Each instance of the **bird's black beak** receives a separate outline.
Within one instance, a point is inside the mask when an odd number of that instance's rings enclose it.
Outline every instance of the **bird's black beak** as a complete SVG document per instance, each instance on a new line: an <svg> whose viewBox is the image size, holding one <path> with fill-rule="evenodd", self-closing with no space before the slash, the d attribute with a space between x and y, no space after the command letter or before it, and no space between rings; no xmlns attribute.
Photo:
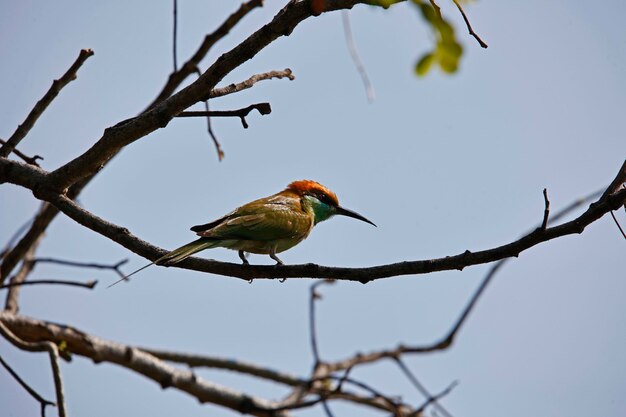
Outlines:
<svg viewBox="0 0 626 417"><path fill-rule="evenodd" d="M336 209L336 214L350 217L363 221L377 227L374 223L369 220L361 215L353 211L337 206Z"/></svg>

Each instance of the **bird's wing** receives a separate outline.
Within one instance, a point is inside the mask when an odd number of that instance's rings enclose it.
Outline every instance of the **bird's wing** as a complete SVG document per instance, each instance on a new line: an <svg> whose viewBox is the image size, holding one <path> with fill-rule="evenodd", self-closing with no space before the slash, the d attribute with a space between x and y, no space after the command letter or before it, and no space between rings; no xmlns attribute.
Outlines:
<svg viewBox="0 0 626 417"><path fill-rule="evenodd" d="M263 211L257 214L251 214L246 210L237 210L219 221L214 222L215 226L207 230L197 232L199 236L223 240L234 239L241 240L270 241L295 237L303 234L307 234L312 226L312 219L303 212L291 210L288 206L277 204L267 204Z"/></svg>

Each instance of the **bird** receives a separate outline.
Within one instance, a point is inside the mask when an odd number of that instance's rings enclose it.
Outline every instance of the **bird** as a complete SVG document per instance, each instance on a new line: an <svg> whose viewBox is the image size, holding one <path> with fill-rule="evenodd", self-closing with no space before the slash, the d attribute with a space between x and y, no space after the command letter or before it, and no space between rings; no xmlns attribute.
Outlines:
<svg viewBox="0 0 626 417"><path fill-rule="evenodd" d="M340 206L336 194L318 182L310 180L299 180L290 183L285 189L271 196L258 199L243 205L214 221L191 227L191 231L195 232L199 238L167 253L149 264L142 267L110 285L109 288L152 265L171 266L200 251L211 248L220 247L236 250L243 264L249 264L245 253L265 254L270 256L279 266L284 264L275 254L286 251L306 239L315 225L336 215L351 217L376 226L374 223L356 212Z"/></svg>

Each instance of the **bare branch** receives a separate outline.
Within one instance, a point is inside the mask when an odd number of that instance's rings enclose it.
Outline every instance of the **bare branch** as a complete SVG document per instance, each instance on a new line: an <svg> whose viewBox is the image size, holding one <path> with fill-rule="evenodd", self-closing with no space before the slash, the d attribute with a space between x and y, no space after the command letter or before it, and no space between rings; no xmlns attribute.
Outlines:
<svg viewBox="0 0 626 417"><path fill-rule="evenodd" d="M114 264L105 264L89 262L72 261L54 258L35 258L28 261L34 264L41 263L49 263L67 266L83 268L99 269L104 270L110 270L114 271L117 275L123 278L126 275L121 271L121 267L129 261L129 259L123 259Z"/></svg>
<svg viewBox="0 0 626 417"><path fill-rule="evenodd" d="M0 253L0 259L3 259L5 255L9 252L15 243L24 233L32 224L34 220L34 216L21 225L9 239L3 249Z"/></svg>
<svg viewBox="0 0 626 417"><path fill-rule="evenodd" d="M7 157L16 147L20 142L28 133L34 125L37 120L63 88L70 82L76 79L78 70L88 58L94 54L91 49L84 49L80 51L78 58L75 61L62 77L53 81L52 85L43 97L35 105L25 120L17 129L8 140L0 149L0 157Z"/></svg>
<svg viewBox="0 0 626 417"><path fill-rule="evenodd" d="M18 271L10 280L9 286L12 285L7 294L5 304L5 310L14 313L18 313L19 307L18 300L21 287L19 286L24 282L25 282L28 276L33 271L33 263L24 261ZM43 235L39 235L36 241L34 241L32 247L31 245L25 254L26 258L32 256L36 250Z"/></svg>
<svg viewBox="0 0 626 417"><path fill-rule="evenodd" d="M336 282L332 280L324 280L312 284L310 288L309 307L309 326L310 340L313 357L314 357L313 374L315 376L317 371L321 364L321 362L317 340L316 324L315 305L316 301L322 298L321 294L316 291L318 287L325 284L333 284Z"/></svg>
<svg viewBox="0 0 626 417"><path fill-rule="evenodd" d="M196 72L198 64L203 59L214 44L228 34L235 25L252 10L263 5L263 0L250 0L240 5L238 10L229 16L215 31L210 34L206 35L201 45L191 58L179 69L170 74L168 81L156 98L147 108L152 108L161 101L171 96L187 77Z"/></svg>
<svg viewBox="0 0 626 417"><path fill-rule="evenodd" d="M609 195L614 193L624 185L626 181L626 159L620 169L618 174L607 188L600 199L605 199Z"/></svg>
<svg viewBox="0 0 626 417"><path fill-rule="evenodd" d="M269 22L229 51L223 54L195 81L180 91L155 105L136 117L125 120L105 130L103 135L94 145L81 155L55 170L51 174L51 184L54 189L60 192L84 178L96 175L106 164L115 155L124 147L158 129L166 126L172 118L192 105L205 99L220 81L233 70L250 59L281 36L288 36L301 22L315 15L308 1L290 2ZM350 8L359 3L368 3L368 0L326 0L326 10L331 11Z"/></svg>
<svg viewBox="0 0 626 417"><path fill-rule="evenodd" d="M92 289L97 285L98 281L96 280L92 280L85 282L78 282L76 281L62 280L44 279L42 280L33 280L18 282L11 282L7 284L0 285L0 289L3 289L17 286L34 285L46 284L57 285L61 285L74 286Z"/></svg>
<svg viewBox="0 0 626 417"><path fill-rule="evenodd" d="M0 355L0 363L27 392L36 400L40 403L42 411L42 416L45 416L45 408L49 405L56 406L55 403L45 399L24 381L9 365L5 362Z"/></svg>
<svg viewBox="0 0 626 417"><path fill-rule="evenodd" d="M266 115L271 113L271 108L270 103L265 102L261 103L253 104L244 108L234 110L222 111L185 111L176 116L181 118L188 117L239 117L244 128L249 128L245 118L251 111L255 109L262 115Z"/></svg>
<svg viewBox="0 0 626 417"><path fill-rule="evenodd" d="M254 364L236 360L203 355L197 355L184 353L159 350L148 348L138 348L143 351L165 361L180 363L184 363L190 367L204 367L227 370L241 373L265 379L295 387L307 384L307 380L293 375L273 370L269 368Z"/></svg>
<svg viewBox="0 0 626 417"><path fill-rule="evenodd" d="M418 414L423 411L428 405L433 404L436 409L442 414L447 417L453 417L437 400L442 395L437 396L433 396L411 371L401 358L399 356L394 358L395 362L411 383L426 399L425 403L417 410ZM454 381L453 384L444 391L446 394L457 384Z"/></svg>
<svg viewBox="0 0 626 417"><path fill-rule="evenodd" d="M241 413L262 417L285 417L290 415L286 412L274 413L267 411L272 409L278 404L256 397L250 396L205 380L195 375L192 371L176 369L151 355L133 347L113 342L85 333L70 326L64 326L15 315L0 311L0 329L6 329L32 345L43 343L56 347L55 343L64 343L68 352L90 358L96 362L111 362L134 371L158 383L164 388L173 387L196 398L202 403L208 402L222 406Z"/></svg>
<svg viewBox="0 0 626 417"><path fill-rule="evenodd" d="M420 415L424 412L425 408L429 406L432 403L438 404L438 400L446 396L458 385L458 381L453 381L448 387L439 393L429 397L427 399L422 406L421 406L414 412L409 415L409 417L416 417ZM451 414L446 412L448 416Z"/></svg>
<svg viewBox="0 0 626 417"><path fill-rule="evenodd" d="M217 138L217 137L212 128L211 117L206 115L207 126L207 130L209 134L212 139L217 152L219 162L222 161L225 155L225 154ZM207 98L204 103L206 113L210 113L209 105L209 101Z"/></svg>
<svg viewBox="0 0 626 417"><path fill-rule="evenodd" d="M66 417L65 401L63 383L59 363L59 352L56 344L50 341L44 340L45 341L30 342L26 341L14 334L5 324L0 317L0 334L19 349L31 352L39 352L46 351L49 353L55 386L56 396L56 405L58 409L59 417ZM9 313L1 313L5 314Z"/></svg>
<svg viewBox="0 0 626 417"><path fill-rule="evenodd" d="M492 266L451 329L441 340L432 344L424 346L411 346L399 345L396 349L376 351L366 354L362 354L340 361L334 363L326 364L329 372L350 368L360 364L369 363L379 360L383 358L388 358L396 360L400 355L408 353L424 353L447 349L452 345L457 334L489 284L495 275L511 258L507 258L499 261ZM553 216L551 222L556 222L582 205L600 196L601 191L597 191L587 196L579 199L562 209Z"/></svg>
<svg viewBox="0 0 626 417"><path fill-rule="evenodd" d="M356 67L365 88L367 97L369 102L374 101L375 97L373 86L367 74L365 67L362 62L356 48L356 44L353 37L350 21L350 17L347 11L342 11L342 19L344 31L344 35L352 60Z"/></svg>
<svg viewBox="0 0 626 417"><path fill-rule="evenodd" d="M619 223L613 211L610 212L610 213L616 225L624 238L626 239L626 234Z"/></svg>
<svg viewBox="0 0 626 417"><path fill-rule="evenodd" d="M544 203L545 204L543 220L541 226L540 226L542 230L545 230L547 226L549 218L550 207L550 203L548 197L546 188L543 189Z"/></svg>
<svg viewBox="0 0 626 417"><path fill-rule="evenodd" d="M173 41L172 45L173 65L173 71L175 74L178 70L177 57L177 0L173 0Z"/></svg>
<svg viewBox="0 0 626 417"><path fill-rule="evenodd" d="M215 98L238 92L250 88L259 81L272 79L273 78L279 78L277 79L287 78L294 81L295 77L292 73L291 69L287 68L281 71L271 71L254 75L242 82L234 84L231 84L227 86L213 89L209 94L209 98Z"/></svg>
<svg viewBox="0 0 626 417"><path fill-rule="evenodd" d="M37 163L37 160L43 160L44 158L39 155L35 155L32 157L30 157L26 155L17 149L15 147L12 152L25 162L31 165L33 165L39 167L41 166ZM0 144L6 144L6 140L0 139Z"/></svg>
<svg viewBox="0 0 626 417"><path fill-rule="evenodd" d="M453 1L462 15L463 18L465 22L470 35L473 36L482 48L488 48L488 46L474 31L463 9L458 1L459 0L453 0Z"/></svg>
<svg viewBox="0 0 626 417"><path fill-rule="evenodd" d="M379 279L403 275L414 275L446 270L461 270L468 266L488 263L511 257L517 257L523 251L544 242L572 234L581 234L587 226L613 210L622 207L626 201L626 188L598 200L577 218L560 225L543 229L539 227L521 238L507 244L490 249L474 252L466 251L460 254L437 259L408 261L363 268L330 267L312 264L294 265L245 265L190 258L175 265L179 267L245 279L265 278L278 279L296 277L325 278L356 281L364 283ZM10 182L32 189L36 197L50 202L72 219L84 226L107 237L134 252L153 261L167 252L148 243L131 234L127 229L101 219L78 205L73 200L48 189L49 175L37 168L11 160L0 159L0 182Z"/></svg>

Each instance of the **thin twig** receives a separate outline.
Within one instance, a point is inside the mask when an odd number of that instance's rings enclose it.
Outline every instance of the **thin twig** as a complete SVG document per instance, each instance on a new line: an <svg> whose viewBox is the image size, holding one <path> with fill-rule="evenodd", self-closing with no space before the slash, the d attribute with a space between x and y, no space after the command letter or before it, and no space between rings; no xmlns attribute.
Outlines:
<svg viewBox="0 0 626 417"><path fill-rule="evenodd" d="M49 354L55 387L56 395L56 405L58 409L59 417L66 417L64 389L59 364L59 354L57 346L52 341L32 342L27 342L21 339L8 329L4 323L0 319L0 334L19 349L31 352L38 352L47 351Z"/></svg>
<svg viewBox="0 0 626 417"><path fill-rule="evenodd" d="M173 64L173 71L175 74L178 70L177 57L177 0L173 0L173 42L172 46Z"/></svg>
<svg viewBox="0 0 626 417"><path fill-rule="evenodd" d="M0 253L0 259L4 258L5 254L9 253L9 252L15 243L24 233L32 224L35 218L33 217L20 226L7 242L3 249Z"/></svg>
<svg viewBox="0 0 626 417"><path fill-rule="evenodd" d="M287 78L294 81L295 77L292 73L291 69L287 68L283 70L277 70L253 75L248 79L242 82L228 85L224 87L217 87L212 90L209 95L209 98L215 98L238 92L250 88L259 81L272 79L273 78L279 78L277 79Z"/></svg>
<svg viewBox="0 0 626 417"><path fill-rule="evenodd" d="M453 381L449 386L439 393L432 396L427 399L422 406L421 406L407 417L414 417L421 416L426 408L432 403L438 404L438 401L445 396L446 396L458 385L458 381Z"/></svg>
<svg viewBox="0 0 626 417"><path fill-rule="evenodd" d="M309 328L310 340L311 348L314 359L314 364L313 369L316 370L320 362L319 347L318 349L316 326L315 304L316 300L320 299L321 295L316 291L319 286L324 284L325 281L320 281L311 285L310 289L309 306Z"/></svg>
<svg viewBox="0 0 626 417"><path fill-rule="evenodd" d="M53 402L45 399L24 381L3 359L0 355L0 363L26 391L36 400L40 403L42 410L42 416L46 415L45 414L45 407L49 405L54 406L57 405Z"/></svg>
<svg viewBox="0 0 626 417"><path fill-rule="evenodd" d="M170 75L167 82L158 95L148 107L151 108L163 100L172 95L185 79L196 71L197 67L210 50L212 46L229 33L232 28L244 17L252 10L263 5L263 0L250 0L240 5L239 9L232 14L213 32L206 35L203 41L192 57Z"/></svg>
<svg viewBox="0 0 626 417"><path fill-rule="evenodd" d="M124 273L120 268L130 260L127 258L121 260L114 264L105 264L89 262L72 261L54 258L45 258L34 258L28 261L34 264L41 263L49 263L67 266L86 268L99 269L110 270L114 271L117 275L121 277L125 277Z"/></svg>
<svg viewBox="0 0 626 417"><path fill-rule="evenodd" d="M548 198L547 192L547 188L544 188L543 191L544 201L545 205L543 219L541 226L540 226L542 230L545 230L548 224L550 208L550 202Z"/></svg>
<svg viewBox="0 0 626 417"><path fill-rule="evenodd" d="M394 349L378 351L360 355L332 363L325 364L328 371L335 371L362 364L374 362L383 358L389 358L394 359L403 354L407 354L426 353L446 349L450 347L454 341L455 337L482 295L490 282L499 270L510 258L506 258L497 262L492 266L464 309L455 323L445 337L439 341L429 345L423 346L409 346L401 345ZM584 204L600 196L602 189L579 199L559 211L551 217L550 223L554 223Z"/></svg>
<svg viewBox="0 0 626 417"><path fill-rule="evenodd" d="M347 11L343 10L342 13L342 18L345 40L353 62L356 67L365 88L368 101L373 102L375 98L375 92L366 70L359 56L353 36L350 21L350 17Z"/></svg>
<svg viewBox="0 0 626 417"><path fill-rule="evenodd" d="M453 0L453 1L462 15L463 18L465 22L470 35L474 37L483 49L484 48L488 48L488 46L474 31L463 9L458 1L459 0Z"/></svg>
<svg viewBox="0 0 626 417"><path fill-rule="evenodd" d="M163 388L172 387L197 399L202 403L211 403L223 406L243 414L247 414L259 417L268 417L268 411L276 407L278 403L237 391L206 380L189 371L172 366L142 351L131 346L110 341L81 331L72 326L67 326L16 315L0 311L0 327L9 328L13 333L23 339L36 344L43 343L55 344L65 343L64 349L74 354L90 358L97 362L105 362L117 364L160 384ZM288 417L289 413L274 413L274 417Z"/></svg>
<svg viewBox="0 0 626 417"><path fill-rule="evenodd" d="M326 400L324 398L321 402L323 408L327 417L334 417L334 416Z"/></svg>
<svg viewBox="0 0 626 417"><path fill-rule="evenodd" d="M21 266L15 275L10 279L9 284L15 285L9 289L6 296L5 306L5 310L13 313L17 313L19 309L19 305L18 301L21 288L20 284L26 281L27 278L34 268L34 264L31 262L23 261ZM37 239L33 243L25 254L25 258L32 256L35 252L43 236L44 235L39 235Z"/></svg>
<svg viewBox="0 0 626 417"><path fill-rule="evenodd" d="M97 285L98 281L96 280L91 280L86 282L82 282L65 280L41 279L43 280L32 280L20 282L10 282L7 284L0 285L0 289L3 289L17 286L36 285L44 284L61 285L74 286L92 289Z"/></svg>
<svg viewBox="0 0 626 417"><path fill-rule="evenodd" d="M398 356L393 358L400 369L405 375L416 389L426 398L425 404L420 407L418 411L423 411L426 406L432 403L436 409L446 417L453 417L437 400L437 396L433 396L411 371L401 358ZM449 392L452 389L449 387L447 391Z"/></svg>
<svg viewBox="0 0 626 417"><path fill-rule="evenodd" d="M610 212L610 213L616 225L620 231L623 237L626 239L626 234L619 223L613 211Z"/></svg>
<svg viewBox="0 0 626 417"><path fill-rule="evenodd" d="M17 149L15 147L12 152L25 162L31 165L33 165L39 167L41 166L37 163L37 160L43 160L44 158L39 155L35 155L31 157L30 157L26 155ZM6 141L2 139L0 139L0 144L5 145Z"/></svg>
<svg viewBox="0 0 626 417"><path fill-rule="evenodd" d="M90 49L82 49L78 57L70 67L58 80L54 80L52 85L42 98L35 105L22 124L20 124L16 130L7 141L0 149L0 157L6 157L15 149L20 142L28 133L34 125L37 120L63 88L70 82L76 79L78 70L88 58L95 53Z"/></svg>
<svg viewBox="0 0 626 417"><path fill-rule="evenodd" d="M262 115L266 115L271 113L271 107L268 102L253 104L244 108L234 110L222 111L185 111L176 116L181 118L188 117L239 117L244 128L249 128L248 124L245 118L252 110L256 109Z"/></svg>

